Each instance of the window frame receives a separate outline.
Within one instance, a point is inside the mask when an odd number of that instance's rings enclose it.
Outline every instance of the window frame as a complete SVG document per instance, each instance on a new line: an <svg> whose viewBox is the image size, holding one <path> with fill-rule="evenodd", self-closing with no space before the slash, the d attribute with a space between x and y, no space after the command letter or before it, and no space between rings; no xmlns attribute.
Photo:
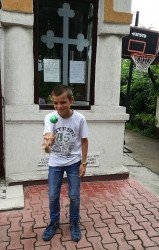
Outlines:
<svg viewBox="0 0 159 250"><path fill-rule="evenodd" d="M91 68L90 87L90 98L89 105L74 105L70 106L74 109L83 110L90 110L92 104L93 106L94 104L94 100L95 80L95 71L96 57L97 37L97 33L98 13L98 0L79 0L82 2L89 2L94 4L93 22L94 24L92 35L92 51ZM38 76L38 0L33 0L34 23L33 30L33 45L34 65L34 103L39 105L39 109L44 110L52 110L54 109L53 105L43 105L39 104L39 95Z"/></svg>

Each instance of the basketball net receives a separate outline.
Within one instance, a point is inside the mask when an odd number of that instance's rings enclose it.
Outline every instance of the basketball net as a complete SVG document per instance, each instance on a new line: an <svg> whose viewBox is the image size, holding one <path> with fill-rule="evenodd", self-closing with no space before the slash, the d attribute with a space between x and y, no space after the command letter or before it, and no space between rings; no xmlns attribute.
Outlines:
<svg viewBox="0 0 159 250"><path fill-rule="evenodd" d="M155 59L155 56L153 55L146 55L136 54L132 54L131 56L133 60L134 61L136 66L136 70L140 72L148 72L148 69L149 67Z"/></svg>

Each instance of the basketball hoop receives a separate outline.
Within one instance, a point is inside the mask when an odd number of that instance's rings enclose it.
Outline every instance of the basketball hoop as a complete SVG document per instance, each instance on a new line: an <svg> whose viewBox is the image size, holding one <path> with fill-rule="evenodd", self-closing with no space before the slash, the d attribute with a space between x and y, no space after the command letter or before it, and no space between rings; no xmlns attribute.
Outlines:
<svg viewBox="0 0 159 250"><path fill-rule="evenodd" d="M148 69L151 64L155 59L155 55L136 54L132 54L131 56L133 60L134 61L136 66L136 70L140 72L148 72Z"/></svg>

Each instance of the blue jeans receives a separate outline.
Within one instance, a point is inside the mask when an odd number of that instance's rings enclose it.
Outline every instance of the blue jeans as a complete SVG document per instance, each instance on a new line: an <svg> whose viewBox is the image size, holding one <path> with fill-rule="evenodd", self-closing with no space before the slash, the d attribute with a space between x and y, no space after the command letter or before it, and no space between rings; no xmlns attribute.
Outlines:
<svg viewBox="0 0 159 250"><path fill-rule="evenodd" d="M76 163L65 167L49 167L49 175L48 179L49 185L49 198L50 214L50 218L52 222L56 223L60 222L60 194L64 171L66 171L68 180L69 188L69 193L68 193L70 200L70 222L75 222L75 223L79 222L80 199L80 184L81 180L79 177L79 168L81 161L80 161Z"/></svg>

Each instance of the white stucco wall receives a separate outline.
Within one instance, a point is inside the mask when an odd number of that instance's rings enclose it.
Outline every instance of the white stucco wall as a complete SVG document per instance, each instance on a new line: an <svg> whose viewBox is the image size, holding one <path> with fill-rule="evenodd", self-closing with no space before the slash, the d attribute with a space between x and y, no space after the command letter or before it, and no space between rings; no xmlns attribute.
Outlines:
<svg viewBox="0 0 159 250"><path fill-rule="evenodd" d="M97 47L96 68L96 74L95 79L98 84L96 84L95 91L95 105L117 106L119 105L120 87L120 83L121 61L121 38L113 34L108 36L106 35L98 36Z"/></svg>
<svg viewBox="0 0 159 250"><path fill-rule="evenodd" d="M31 29L24 28L19 26L14 26L10 27L5 27L5 47L4 51L5 55L4 70L5 79L4 77L5 85L5 98L6 104L14 105L17 104L33 104L34 99L33 88L34 90L33 71L34 71L33 60L32 46L33 42L33 33ZM14 43L14 49L12 48ZM7 73L10 72L10 74Z"/></svg>
<svg viewBox="0 0 159 250"><path fill-rule="evenodd" d="M43 121L45 116L49 111L39 110L39 106L33 103L34 89L33 58L33 33L32 29L33 23L33 14L26 15L21 13L3 12L0 17L2 26L4 33L4 60L3 64L4 70L4 77L2 77L2 82L4 89L4 94L6 103L5 110L5 160L6 178L7 182L12 182L32 180L47 179L48 170L39 171L37 168L39 156L43 155L41 148L43 137ZM88 111L79 111L86 116L90 132L89 143L89 154L99 153L99 166L90 167L88 166L86 175L105 175L127 173L127 169L122 166L123 158L123 148L125 121L129 118L124 108L119 106L120 86L121 56L121 47L122 37L129 33L129 25L123 24L118 24L104 23L102 18L103 12L104 0L99 0L98 23L97 51L96 60L95 83L95 105Z"/></svg>

